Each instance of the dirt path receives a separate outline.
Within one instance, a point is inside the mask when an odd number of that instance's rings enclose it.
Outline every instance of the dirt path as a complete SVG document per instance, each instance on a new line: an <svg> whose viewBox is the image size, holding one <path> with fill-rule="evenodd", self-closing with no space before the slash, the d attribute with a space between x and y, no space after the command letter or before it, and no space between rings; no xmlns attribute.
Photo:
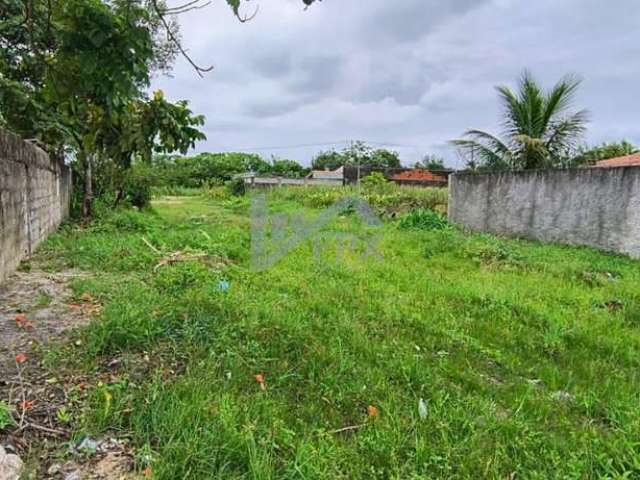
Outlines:
<svg viewBox="0 0 640 480"><path fill-rule="evenodd" d="M115 439L87 440L74 452L69 452L67 443L71 434L62 412L71 412L74 406L71 397L81 397L86 380L60 371L53 372L42 365L49 344L65 340L72 329L88 324L101 308L92 297L85 295L75 304L69 282L86 275L72 271L52 273L34 271L16 273L0 286L0 401L9 409L14 423L3 429L0 424L0 446L8 454L18 454L27 464L23 469L24 478L71 479L114 479L130 478L131 457L125 444ZM64 462L56 461L65 449L68 457ZM0 469L0 477L7 474ZM82 451L88 448L91 452Z"/></svg>
<svg viewBox="0 0 640 480"><path fill-rule="evenodd" d="M51 341L59 338L68 330L87 323L90 319L83 307L73 308L71 301L72 292L69 288L69 281L83 276L76 272L52 273L35 271L16 273L0 286L0 378L4 378L16 369L16 355L21 354L27 355L31 352L44 346Z"/></svg>

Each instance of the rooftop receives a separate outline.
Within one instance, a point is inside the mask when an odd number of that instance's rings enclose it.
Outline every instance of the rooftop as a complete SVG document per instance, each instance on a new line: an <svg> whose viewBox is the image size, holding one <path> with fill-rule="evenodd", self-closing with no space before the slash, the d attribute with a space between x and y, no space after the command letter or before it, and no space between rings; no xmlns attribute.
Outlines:
<svg viewBox="0 0 640 480"><path fill-rule="evenodd" d="M397 181L429 182L447 182L447 178L445 176L434 173L428 170L418 169L413 170L408 170L404 172L396 174L392 178L392 180Z"/></svg>
<svg viewBox="0 0 640 480"><path fill-rule="evenodd" d="M631 155L609 159L597 162L594 166L597 167L615 167L636 166L640 166L640 153L636 153Z"/></svg>

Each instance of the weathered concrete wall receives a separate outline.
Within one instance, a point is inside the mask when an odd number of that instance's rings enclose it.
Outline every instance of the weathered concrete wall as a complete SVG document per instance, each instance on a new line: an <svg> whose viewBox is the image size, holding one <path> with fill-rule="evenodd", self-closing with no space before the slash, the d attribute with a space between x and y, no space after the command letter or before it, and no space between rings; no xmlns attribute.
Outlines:
<svg viewBox="0 0 640 480"><path fill-rule="evenodd" d="M21 260L31 254L42 240L59 226L62 220L68 216L71 191L71 173L68 167L52 159L41 149L8 132L0 130L0 283L18 266Z"/></svg>
<svg viewBox="0 0 640 480"><path fill-rule="evenodd" d="M449 218L472 230L539 240L597 247L605 250L625 253L640 258L640 167L624 167L620 168L593 168L570 170L544 170L524 172L485 174L454 174L450 183Z"/></svg>

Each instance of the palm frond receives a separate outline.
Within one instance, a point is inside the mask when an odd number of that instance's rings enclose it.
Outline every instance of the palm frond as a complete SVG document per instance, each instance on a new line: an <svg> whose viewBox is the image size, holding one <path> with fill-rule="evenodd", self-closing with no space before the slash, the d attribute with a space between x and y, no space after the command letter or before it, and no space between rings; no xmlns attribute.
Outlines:
<svg viewBox="0 0 640 480"><path fill-rule="evenodd" d="M581 79L574 76L566 76L547 94L545 101L546 106L543 118L545 129L554 118L566 112L571 106L578 88L581 84Z"/></svg>
<svg viewBox="0 0 640 480"><path fill-rule="evenodd" d="M481 143L483 142L490 148L499 155L504 156L511 156L511 149L499 138L487 132L480 130L475 129L471 129L464 133L464 136L470 137L471 140Z"/></svg>
<svg viewBox="0 0 640 480"><path fill-rule="evenodd" d="M541 136L544 131L541 120L545 102L543 92L530 72L525 70L521 78L519 87L521 107L524 113L525 122L520 125L520 132L533 137Z"/></svg>
<svg viewBox="0 0 640 480"><path fill-rule="evenodd" d="M486 132L478 130L470 130L464 133L468 138L460 139L449 142L457 148L461 156L466 159L468 163L472 162L479 163L497 168L506 168L510 165L512 157L512 153L509 147L498 138Z"/></svg>
<svg viewBox="0 0 640 480"><path fill-rule="evenodd" d="M557 155L563 152L570 151L577 147L581 138L586 130L586 125L589 120L589 112L586 110L582 110L568 117L551 123L548 133L545 139L545 144L547 149L551 155Z"/></svg>
<svg viewBox="0 0 640 480"><path fill-rule="evenodd" d="M527 118L526 113L523 108L518 96L512 89L507 86L499 86L495 88L503 105L504 116L503 127L504 134L509 137L521 132L522 125L526 124Z"/></svg>

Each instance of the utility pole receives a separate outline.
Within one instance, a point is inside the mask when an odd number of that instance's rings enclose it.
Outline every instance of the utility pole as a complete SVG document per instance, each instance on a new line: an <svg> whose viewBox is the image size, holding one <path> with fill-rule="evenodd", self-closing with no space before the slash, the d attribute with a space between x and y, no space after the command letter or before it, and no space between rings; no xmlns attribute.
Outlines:
<svg viewBox="0 0 640 480"><path fill-rule="evenodd" d="M356 159L357 165L357 180L358 196L362 197L361 196L361 167L359 155ZM351 141L351 153L353 156L354 148L354 143L355 142Z"/></svg>

